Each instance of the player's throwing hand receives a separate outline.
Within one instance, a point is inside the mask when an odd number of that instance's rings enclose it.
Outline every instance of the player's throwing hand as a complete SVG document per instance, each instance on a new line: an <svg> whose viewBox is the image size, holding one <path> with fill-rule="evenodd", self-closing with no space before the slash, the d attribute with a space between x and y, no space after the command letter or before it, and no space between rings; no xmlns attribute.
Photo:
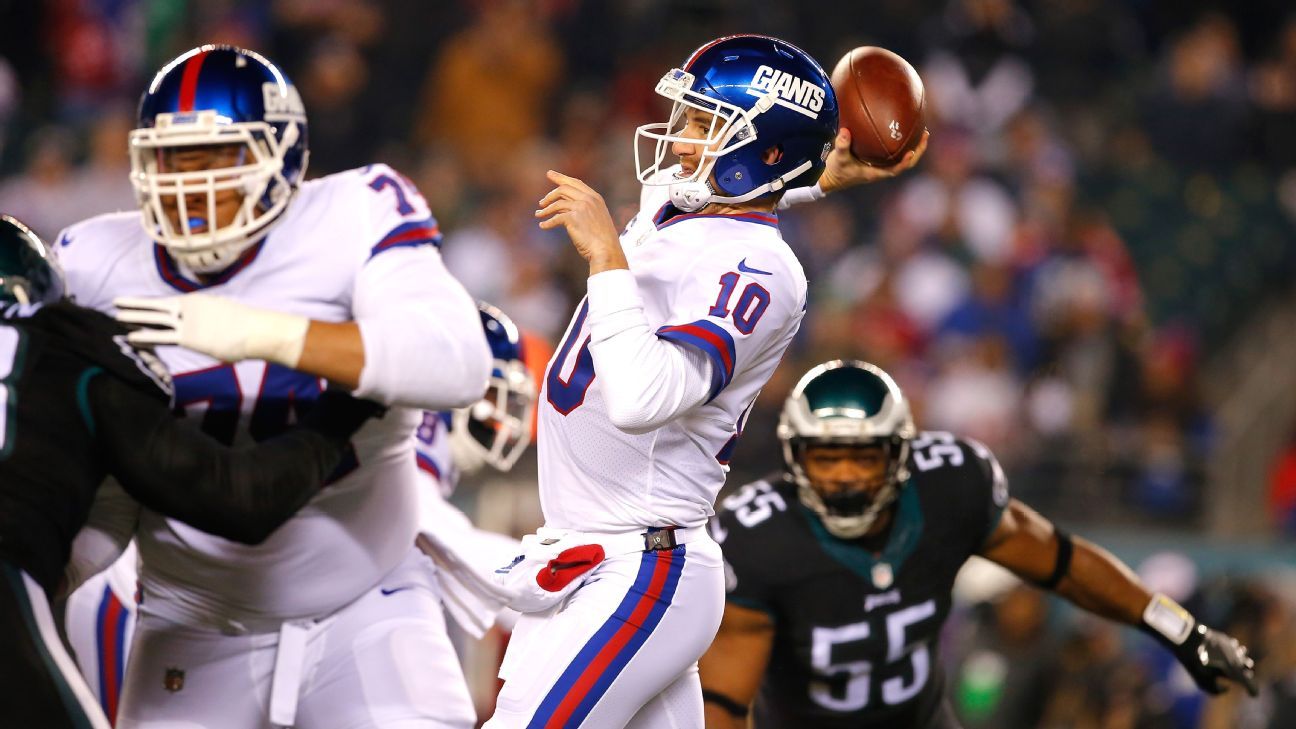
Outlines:
<svg viewBox="0 0 1296 729"><path fill-rule="evenodd" d="M629 268L619 241L619 234L602 196L581 180L550 170L546 177L557 186L540 200L535 216L540 219L539 227L547 230L563 225L579 254L589 262L591 275L607 270Z"/></svg>
<svg viewBox="0 0 1296 729"><path fill-rule="evenodd" d="M819 182L820 188L826 193L896 176L916 165L925 152L930 134L925 129L917 146L896 163L888 167L877 166L858 159L851 153L851 131L843 126L839 130L826 162L826 168Z"/></svg>

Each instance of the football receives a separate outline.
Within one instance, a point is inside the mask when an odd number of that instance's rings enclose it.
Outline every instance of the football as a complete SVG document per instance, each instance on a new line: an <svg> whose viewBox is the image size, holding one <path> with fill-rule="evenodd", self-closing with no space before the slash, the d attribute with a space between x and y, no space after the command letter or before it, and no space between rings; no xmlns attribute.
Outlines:
<svg viewBox="0 0 1296 729"><path fill-rule="evenodd" d="M831 74L831 81L837 96L841 124L852 132L851 150L859 160L880 166L889 166L899 161L920 142L925 125L925 93L921 79L912 66L899 55L880 47L862 46L853 49L843 56Z"/></svg>

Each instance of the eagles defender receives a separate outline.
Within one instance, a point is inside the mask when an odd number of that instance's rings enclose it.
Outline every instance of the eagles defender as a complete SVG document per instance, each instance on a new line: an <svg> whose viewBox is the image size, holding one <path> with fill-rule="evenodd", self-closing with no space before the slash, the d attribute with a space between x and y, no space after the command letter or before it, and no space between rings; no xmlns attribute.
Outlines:
<svg viewBox="0 0 1296 729"><path fill-rule="evenodd" d="M330 393L304 427L254 447L232 450L174 418L169 405L169 379L157 360L126 345L124 328L106 315L62 301L63 279L45 244L17 220L0 215L0 301L6 316L0 324L0 366L4 407L0 409L0 611L9 646L0 656L0 725L48 727L109 726L60 644L46 600L55 592L78 528L85 522L94 496L107 474L114 475L129 494L151 508L208 532L248 544L259 543L316 493L328 473L341 461L351 434L379 408L373 404Z"/></svg>
<svg viewBox="0 0 1296 729"><path fill-rule="evenodd" d="M953 580L966 559L976 553L1102 617L1140 627L1171 649L1204 691L1224 691L1222 680L1241 683L1255 695L1253 663L1237 640L1203 625L1165 595L1150 595L1126 566L1098 546L1065 532L1008 494L1006 479L993 455L981 444L945 433L916 431L903 393L888 375L869 363L833 360L808 371L786 401L778 427L787 466L781 475L749 484L728 499L710 526L730 565L727 602L718 636L700 663L708 728L746 727L749 706L755 728L794 726L952 729L958 725L946 701L937 652L939 632L949 613Z"/></svg>

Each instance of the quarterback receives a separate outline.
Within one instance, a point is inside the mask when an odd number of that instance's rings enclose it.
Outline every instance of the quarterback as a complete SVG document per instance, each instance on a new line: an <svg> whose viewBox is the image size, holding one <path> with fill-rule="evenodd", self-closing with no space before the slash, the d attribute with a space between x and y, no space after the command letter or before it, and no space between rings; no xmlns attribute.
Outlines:
<svg viewBox="0 0 1296 729"><path fill-rule="evenodd" d="M546 527L524 540L524 552L500 572L502 581L522 590L514 606L523 611L500 672L505 680L490 727L696 727L702 722L702 697L695 663L715 634L724 605L720 548L704 530L744 416L796 332L806 308L806 277L782 237L775 208L783 191L815 185L838 132L835 95L820 65L800 49L776 38L744 34L708 42L660 80L656 91L674 104L669 122L641 126L635 138L655 150L640 157L639 178L644 184L640 210L619 236L601 197L582 181L550 171L554 189L538 202L542 229L563 228L589 266L588 288L545 375L539 415L539 486ZM768 84L775 75L788 83Z"/></svg>

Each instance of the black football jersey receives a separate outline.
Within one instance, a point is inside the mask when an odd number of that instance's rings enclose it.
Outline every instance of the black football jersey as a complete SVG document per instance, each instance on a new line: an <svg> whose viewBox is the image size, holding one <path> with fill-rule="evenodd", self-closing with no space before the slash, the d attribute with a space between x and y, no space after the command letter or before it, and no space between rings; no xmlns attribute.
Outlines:
<svg viewBox="0 0 1296 729"><path fill-rule="evenodd" d="M798 501L796 485L784 477L754 482L726 499L711 527L725 554L728 598L733 604L769 612L777 626L769 664L753 707L754 726L760 729L783 727L920 729L929 725L943 698L943 680L937 655L940 630L949 613L954 578L968 557L978 551L997 525L1008 498L1006 481L992 454L980 444L937 432L923 432L912 442L908 483L900 491L886 542L873 541L877 554L856 541L836 538L827 531L817 516Z"/></svg>
<svg viewBox="0 0 1296 729"><path fill-rule="evenodd" d="M63 303L44 307L29 317L0 320L0 485L0 556L20 567L48 589L61 572L73 537L85 520L95 492L107 473L94 436L89 399L90 381L104 372L166 404L169 400L164 367L126 345L123 326L102 313ZM119 418L130 419L132 413L119 413Z"/></svg>

